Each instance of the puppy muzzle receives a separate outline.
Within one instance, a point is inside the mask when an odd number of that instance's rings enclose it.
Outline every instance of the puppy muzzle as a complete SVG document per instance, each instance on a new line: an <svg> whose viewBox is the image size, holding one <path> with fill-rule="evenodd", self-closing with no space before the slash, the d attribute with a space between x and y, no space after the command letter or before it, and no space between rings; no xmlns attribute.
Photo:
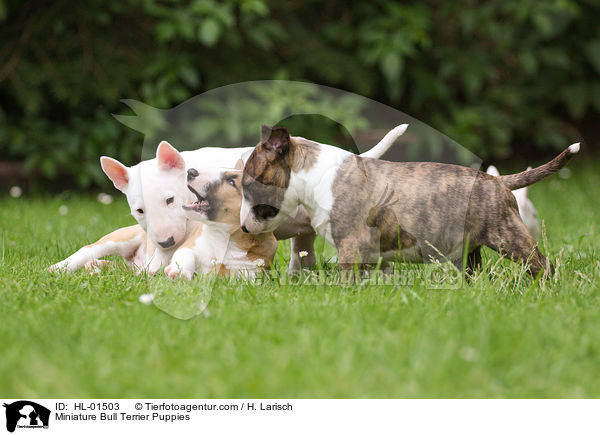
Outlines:
<svg viewBox="0 0 600 435"><path fill-rule="evenodd" d="M173 236L172 236L167 239L167 240L162 242L158 242L158 243L161 247L166 249L167 248L171 247L176 244Z"/></svg>

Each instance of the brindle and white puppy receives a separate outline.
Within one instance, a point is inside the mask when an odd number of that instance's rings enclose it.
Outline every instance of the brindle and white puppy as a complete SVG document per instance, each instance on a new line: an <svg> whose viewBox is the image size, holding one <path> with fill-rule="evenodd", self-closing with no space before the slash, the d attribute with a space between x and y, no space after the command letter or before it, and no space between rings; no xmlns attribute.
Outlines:
<svg viewBox="0 0 600 435"><path fill-rule="evenodd" d="M188 188L196 197L197 201L183 205L184 213L188 219L202 222L184 245L174 254L171 264L165 268L165 273L172 278L180 276L190 279L198 268L204 273L213 272L223 275L238 274L252 278L260 270L269 268L277 248L277 241L273 233L249 234L243 232L240 227L239 218L241 203L241 184L242 166L241 160L238 169L231 170L211 169L204 168L197 170L193 168L188 170Z"/></svg>
<svg viewBox="0 0 600 435"><path fill-rule="evenodd" d="M473 268L480 264L480 246L487 246L515 260L528 262L530 272L534 275L547 267L547 260L540 252L519 215L516 201L510 190L528 186L558 171L579 149L579 144L573 144L552 161L534 169L517 174L495 177L470 168L455 165L425 162L399 163L359 157L339 148L291 136L285 127L263 127L260 141L246 161L242 178L243 196L241 211L242 230L252 233L270 232L300 204L304 205L317 232L338 249L340 268L349 269L356 263L371 263L381 257L413 262L426 262L435 259L461 262L464 244L468 241L468 267Z"/></svg>

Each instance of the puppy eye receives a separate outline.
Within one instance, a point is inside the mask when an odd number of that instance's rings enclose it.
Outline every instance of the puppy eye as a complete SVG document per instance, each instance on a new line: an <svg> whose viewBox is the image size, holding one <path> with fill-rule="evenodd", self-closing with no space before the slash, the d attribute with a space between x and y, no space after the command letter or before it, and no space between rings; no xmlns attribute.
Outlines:
<svg viewBox="0 0 600 435"><path fill-rule="evenodd" d="M171 197L167 199L166 202L167 205L172 204L174 200L174 197Z"/></svg>
<svg viewBox="0 0 600 435"><path fill-rule="evenodd" d="M234 178L229 178L228 180L227 178L227 183L234 187L236 187L235 180Z"/></svg>
<svg viewBox="0 0 600 435"><path fill-rule="evenodd" d="M137 213L142 214L144 213L143 209L140 208L136 210Z"/></svg>

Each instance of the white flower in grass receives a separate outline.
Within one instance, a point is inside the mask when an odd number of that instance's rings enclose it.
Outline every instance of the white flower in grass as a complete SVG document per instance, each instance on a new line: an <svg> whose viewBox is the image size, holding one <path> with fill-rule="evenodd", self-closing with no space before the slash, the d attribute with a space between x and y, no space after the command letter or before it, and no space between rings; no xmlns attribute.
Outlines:
<svg viewBox="0 0 600 435"><path fill-rule="evenodd" d="M9 192L10 196L14 198L20 198L23 192L21 187L17 186L14 186L10 188Z"/></svg>
<svg viewBox="0 0 600 435"><path fill-rule="evenodd" d="M153 302L154 296L151 294L141 294L139 298L139 302L143 303L141 304L149 305Z"/></svg>
<svg viewBox="0 0 600 435"><path fill-rule="evenodd" d="M111 195L104 193L99 193L97 197L97 201L103 204L107 205L112 203L113 202L113 198Z"/></svg>
<svg viewBox="0 0 600 435"><path fill-rule="evenodd" d="M300 251L299 253L299 257L302 258L308 256L308 252L306 251Z"/></svg>
<svg viewBox="0 0 600 435"><path fill-rule="evenodd" d="M68 207L65 205L61 205L58 210L58 213L61 215L66 215L68 212Z"/></svg>
<svg viewBox="0 0 600 435"><path fill-rule="evenodd" d="M261 267L265 265L265 263L264 259L260 258L259 258L255 260L254 263L256 266Z"/></svg>
<svg viewBox="0 0 600 435"><path fill-rule="evenodd" d="M217 260L213 258L210 262L212 266L216 266L217 264Z"/></svg>

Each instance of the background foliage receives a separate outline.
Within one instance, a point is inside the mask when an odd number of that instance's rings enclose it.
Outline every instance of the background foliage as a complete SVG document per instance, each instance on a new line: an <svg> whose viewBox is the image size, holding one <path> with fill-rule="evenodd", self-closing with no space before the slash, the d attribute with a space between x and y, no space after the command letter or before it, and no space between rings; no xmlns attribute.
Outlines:
<svg viewBox="0 0 600 435"><path fill-rule="evenodd" d="M113 120L111 113L132 114L119 100L129 97L166 110L201 92L227 84L260 79L302 80L333 86L367 96L397 108L433 126L483 158L498 160L517 155L549 153L583 137L591 147L598 131L600 107L600 2L596 0L496 0L484 2L469 0L404 2L378 1L364 2L328 1L212 0L142 0L69 2L0 0L0 160L25 161L26 169L46 179L68 178L82 188L105 182L96 159L104 153L131 163L138 159L142 136Z"/></svg>

